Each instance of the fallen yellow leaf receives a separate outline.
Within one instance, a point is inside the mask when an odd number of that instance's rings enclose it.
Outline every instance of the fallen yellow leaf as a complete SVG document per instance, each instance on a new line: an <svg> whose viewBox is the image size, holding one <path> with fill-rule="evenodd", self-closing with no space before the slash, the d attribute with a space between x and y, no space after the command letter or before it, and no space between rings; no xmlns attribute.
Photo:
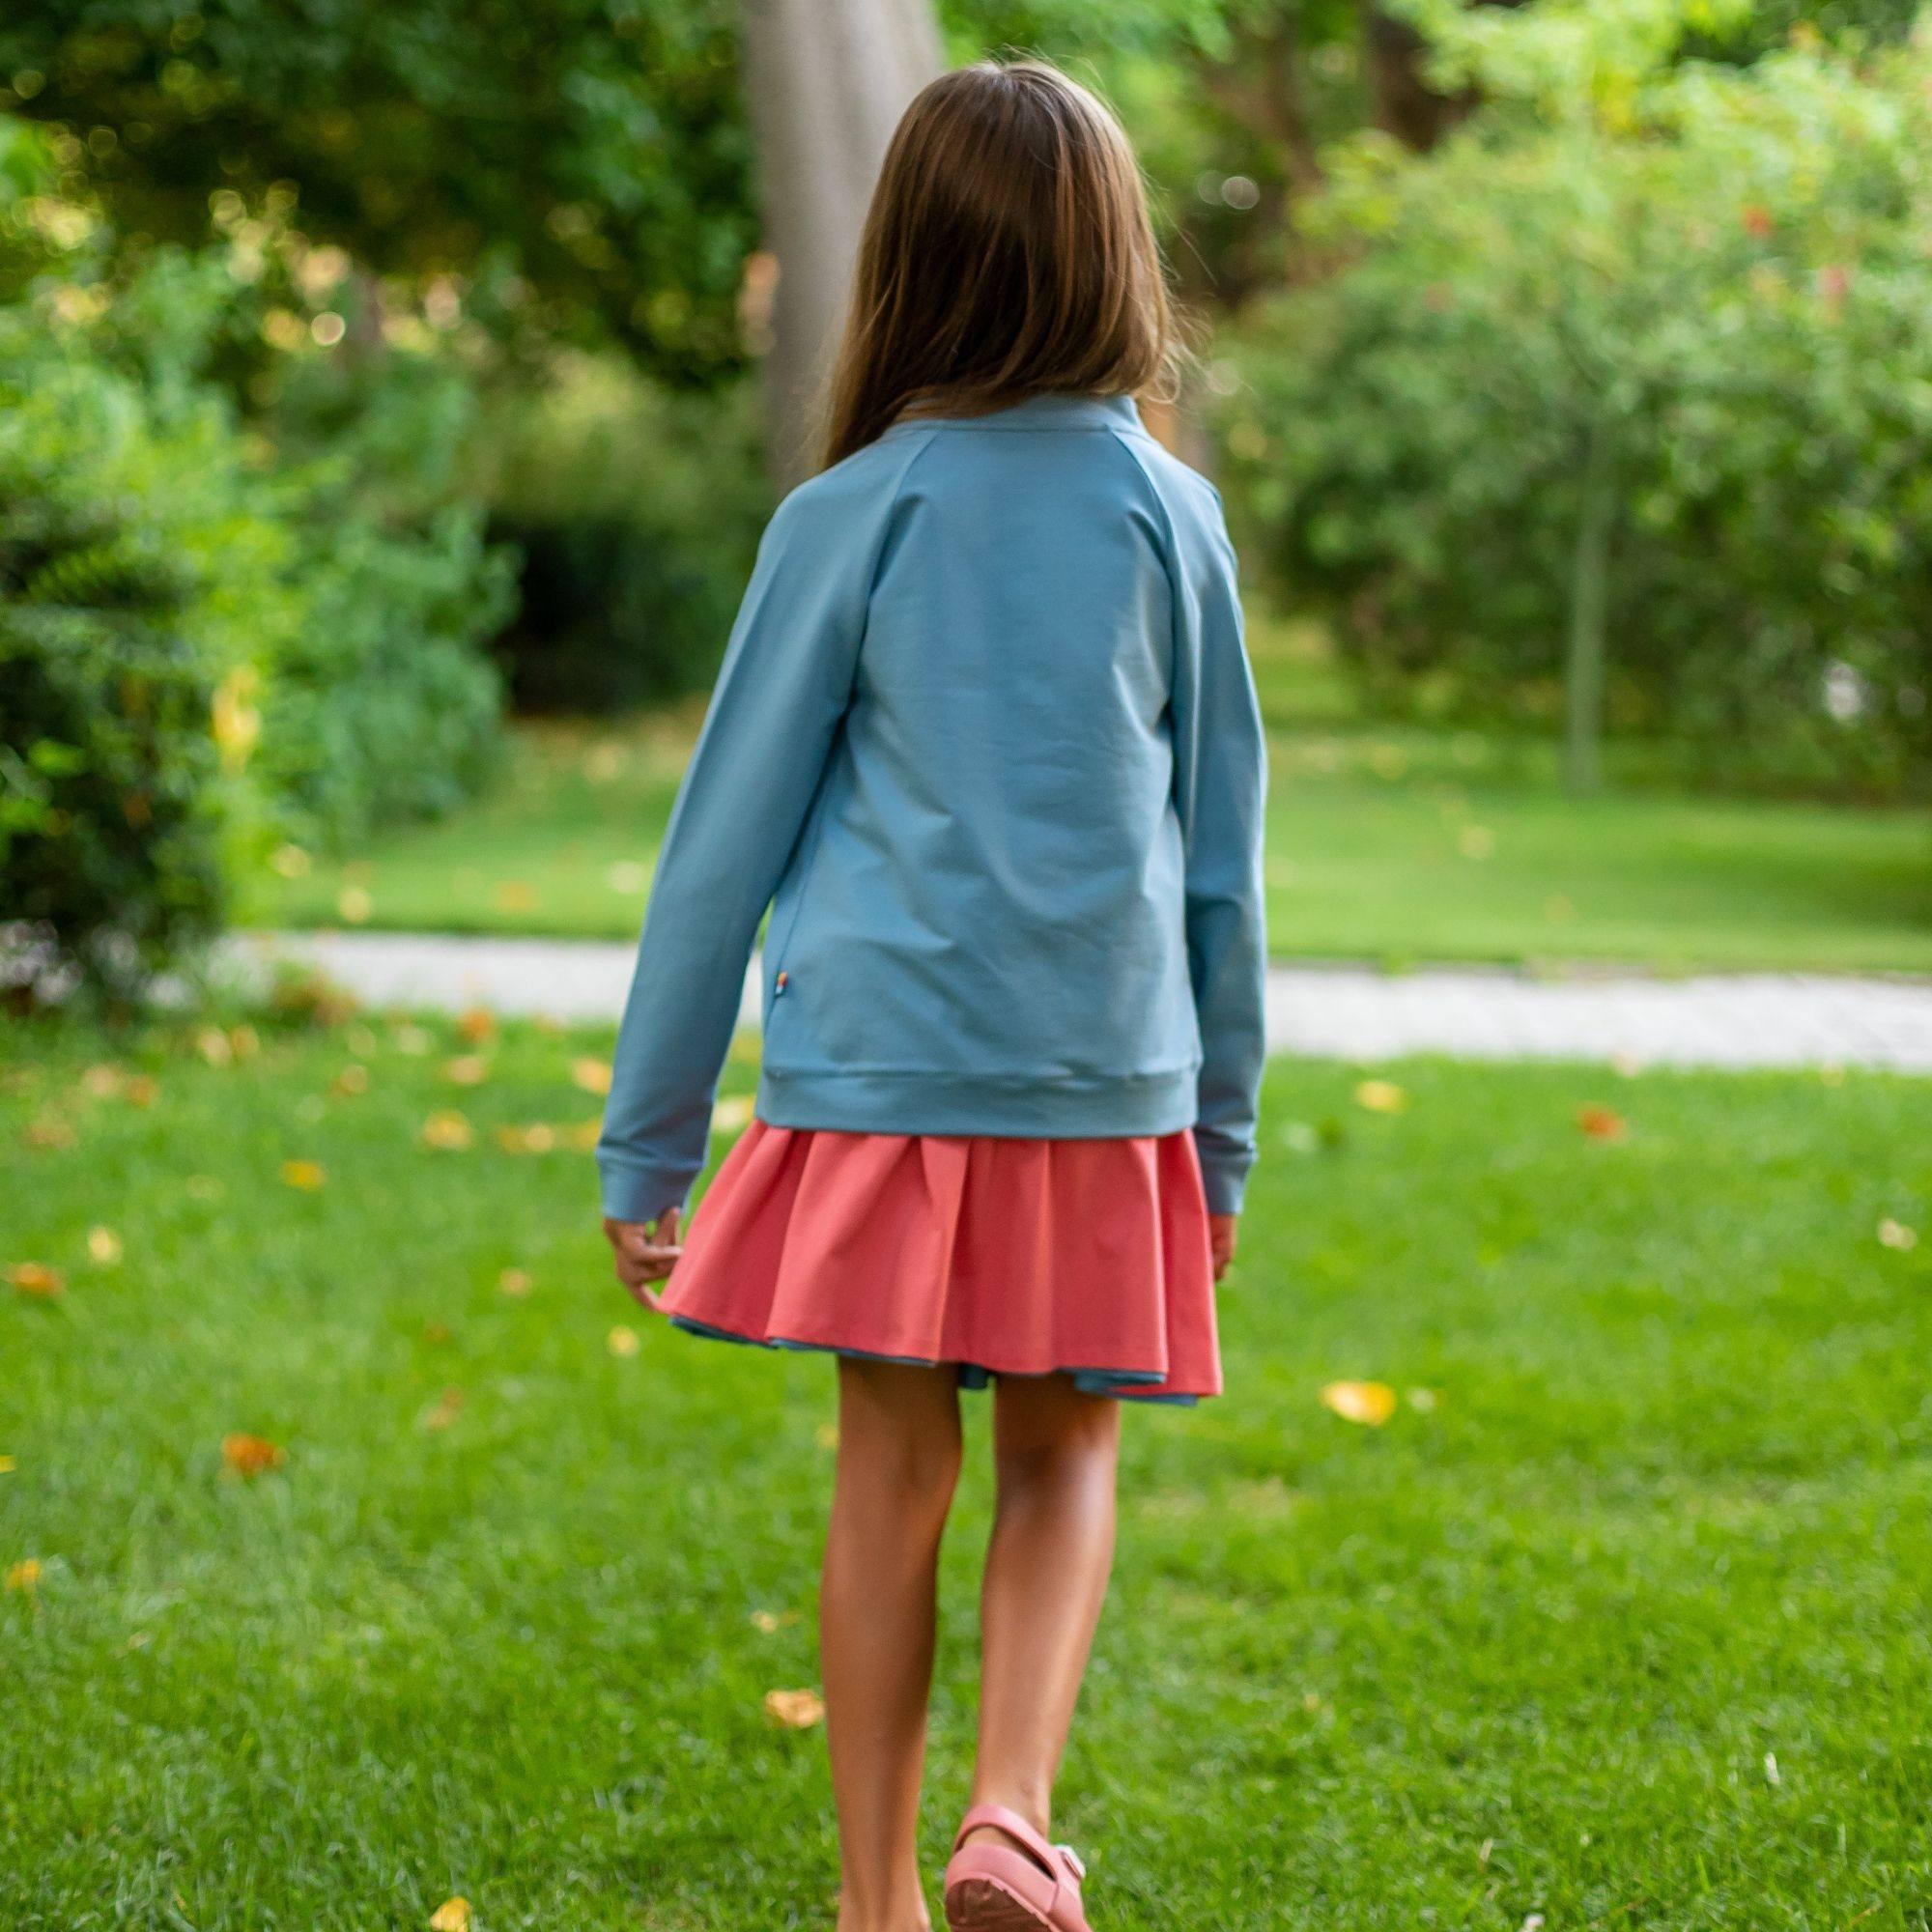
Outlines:
<svg viewBox="0 0 1932 1932"><path fill-rule="evenodd" d="M421 1131L421 1138L425 1146L438 1151L463 1151L471 1147L474 1137L473 1128L465 1115L453 1110L442 1110L431 1115L426 1121Z"/></svg>
<svg viewBox="0 0 1932 1932"><path fill-rule="evenodd" d="M261 1436L245 1433L235 1433L224 1436L222 1443L223 1463L229 1471L243 1478L253 1478L270 1469L281 1467L285 1462L285 1451L278 1445Z"/></svg>
<svg viewBox="0 0 1932 1932"><path fill-rule="evenodd" d="M17 1293L43 1297L54 1297L64 1293L65 1279L59 1270L36 1262L24 1262L12 1265L8 1271L8 1282Z"/></svg>
<svg viewBox="0 0 1932 1932"><path fill-rule="evenodd" d="M465 1392L459 1387L452 1386L444 1389L435 1406L423 1418L423 1428L433 1431L446 1430L461 1412L465 1400Z"/></svg>
<svg viewBox="0 0 1932 1932"><path fill-rule="evenodd" d="M620 1325L611 1329L608 1339L610 1353L620 1358L630 1358L639 1354L640 1348L640 1340L636 1328Z"/></svg>
<svg viewBox="0 0 1932 1932"><path fill-rule="evenodd" d="M108 1064L99 1064L88 1067L81 1076L80 1085L90 1096L98 1098L113 1097L121 1092L125 1077L120 1068Z"/></svg>
<svg viewBox="0 0 1932 1932"><path fill-rule="evenodd" d="M1320 1392L1322 1404L1343 1419L1368 1427L1380 1427L1394 1414L1398 1400L1393 1389L1381 1382L1341 1380L1325 1384Z"/></svg>
<svg viewBox="0 0 1932 1932"><path fill-rule="evenodd" d="M316 1191L326 1184L326 1171L319 1162L308 1159L291 1159L283 1162L280 1171L283 1181L291 1187L306 1191Z"/></svg>
<svg viewBox="0 0 1932 1932"><path fill-rule="evenodd" d="M576 1058L571 1065L571 1076L575 1085L588 1093L601 1095L610 1094L611 1082L611 1066L608 1062L589 1056Z"/></svg>
<svg viewBox="0 0 1932 1932"><path fill-rule="evenodd" d="M211 1065L223 1066L230 1065L234 1058L233 1044L226 1033L215 1027L208 1027L201 1030L196 1037L196 1049Z"/></svg>
<svg viewBox="0 0 1932 1932"><path fill-rule="evenodd" d="M259 1055L261 1044L259 1035L251 1025L243 1023L230 1029L229 1038L234 1058L239 1061L253 1059Z"/></svg>
<svg viewBox="0 0 1932 1932"><path fill-rule="evenodd" d="M753 1118L754 1104L751 1095L737 1095L720 1099L714 1106L711 1122L715 1129L724 1133L737 1132L747 1126Z"/></svg>
<svg viewBox="0 0 1932 1932"><path fill-rule="evenodd" d="M446 1063L443 1070L445 1078L453 1084L468 1086L479 1085L488 1077L489 1068L487 1061L479 1055L470 1054L454 1058Z"/></svg>
<svg viewBox="0 0 1932 1932"><path fill-rule="evenodd" d="M503 1151L515 1154L541 1154L554 1151L557 1141L555 1130L546 1123L536 1122L525 1126L501 1125L494 1130L494 1138Z"/></svg>
<svg viewBox="0 0 1932 1932"><path fill-rule="evenodd" d="M1366 1110L1392 1114L1405 1111L1408 1104L1408 1097L1405 1090L1395 1083L1380 1079L1367 1079L1357 1085L1354 1095L1357 1103Z"/></svg>
<svg viewBox="0 0 1932 1932"><path fill-rule="evenodd" d="M476 1007L465 1010L457 1017L456 1026L461 1037L475 1045L494 1037L497 1029L495 1015L487 1009Z"/></svg>
<svg viewBox="0 0 1932 1932"><path fill-rule="evenodd" d="M1577 1126L1587 1137L1607 1142L1619 1141L1626 1137L1629 1128L1623 1117L1610 1108L1598 1104L1586 1104L1578 1109L1576 1119Z"/></svg>
<svg viewBox="0 0 1932 1932"><path fill-rule="evenodd" d="M90 1230L87 1239L88 1252L92 1260L102 1265L117 1265L123 1258L123 1243L117 1234L106 1226L96 1226Z"/></svg>
<svg viewBox="0 0 1932 1932"><path fill-rule="evenodd" d="M825 1714L823 1700L816 1690L807 1689L793 1690L774 1690L767 1692L763 1701L767 1716L781 1726L794 1729L811 1728L822 1721Z"/></svg>
<svg viewBox="0 0 1932 1932"><path fill-rule="evenodd" d="M819 1424L814 1432L814 1440L821 1449L831 1451L838 1449L839 1442L839 1433L837 1424L828 1422Z"/></svg>
<svg viewBox="0 0 1932 1932"><path fill-rule="evenodd" d="M1917 1246L1918 1237L1916 1229L1889 1217L1881 1220L1878 1230L1878 1238L1881 1244L1889 1249L1901 1252L1910 1251Z"/></svg>
<svg viewBox="0 0 1932 1932"><path fill-rule="evenodd" d="M5 1587L11 1591L32 1593L36 1588L43 1573L43 1565L38 1558L26 1558L15 1562L5 1573Z"/></svg>
<svg viewBox="0 0 1932 1932"><path fill-rule="evenodd" d="M159 1090L157 1082L150 1076L136 1075L126 1082L125 1096L130 1105L144 1109L152 1106L158 1097Z"/></svg>
<svg viewBox="0 0 1932 1932"><path fill-rule="evenodd" d="M525 1270L513 1267L503 1270L499 1276L498 1285L500 1292L507 1295L517 1298L525 1297L530 1293L532 1285L531 1276Z"/></svg>
<svg viewBox="0 0 1932 1932"><path fill-rule="evenodd" d="M439 1907L427 1921L431 1932L468 1932L471 1922L471 1908L467 1898L459 1895L450 1898Z"/></svg>
<svg viewBox="0 0 1932 1932"><path fill-rule="evenodd" d="M10 1474L14 1472L17 1466L16 1460L13 1455L0 1455L0 1474Z"/></svg>
<svg viewBox="0 0 1932 1932"><path fill-rule="evenodd" d="M752 1613L751 1620L753 1627L763 1634L773 1634L781 1629L796 1625L800 1620L800 1612L794 1608L781 1612L760 1609Z"/></svg>
<svg viewBox="0 0 1932 1932"><path fill-rule="evenodd" d="M564 1145L577 1151L592 1151L598 1146L602 1132L602 1120L590 1120L570 1124L560 1130L560 1137Z"/></svg>

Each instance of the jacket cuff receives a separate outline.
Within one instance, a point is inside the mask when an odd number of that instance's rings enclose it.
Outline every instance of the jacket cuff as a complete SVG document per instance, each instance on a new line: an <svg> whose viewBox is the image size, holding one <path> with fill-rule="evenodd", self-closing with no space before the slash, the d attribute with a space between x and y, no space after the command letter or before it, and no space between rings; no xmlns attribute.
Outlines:
<svg viewBox="0 0 1932 1932"><path fill-rule="evenodd" d="M599 1151L602 1213L610 1219L632 1223L648 1223L673 1208L682 1209L696 1176L680 1169L633 1162Z"/></svg>
<svg viewBox="0 0 1932 1932"><path fill-rule="evenodd" d="M1208 1212L1217 1215L1238 1214L1241 1210L1246 1179L1252 1158L1244 1151L1231 1154L1225 1148L1209 1147L1197 1135L1197 1150L1200 1159L1205 1196Z"/></svg>

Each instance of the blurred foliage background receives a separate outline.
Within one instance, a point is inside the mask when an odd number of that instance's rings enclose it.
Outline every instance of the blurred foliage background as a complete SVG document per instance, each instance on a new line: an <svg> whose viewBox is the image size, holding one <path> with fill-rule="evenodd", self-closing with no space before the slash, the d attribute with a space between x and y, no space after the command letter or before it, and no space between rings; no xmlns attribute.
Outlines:
<svg viewBox="0 0 1932 1932"><path fill-rule="evenodd" d="M709 678L770 497L753 378L769 328L771 267L760 251L735 7L724 0L545 0L544 5L20 0L0 28L0 914L97 980L126 982L219 920L232 886L291 842L324 854L469 798L495 768L503 708L604 714L686 694ZM1542 0L1516 6L1469 0L946 0L949 53L1037 49L1103 88L1140 142L1201 350L1180 434L1222 483L1261 590L1311 617L1372 715L1569 732L1572 781L1593 784L1602 733L1642 739L1685 781L1826 797L1906 800L1932 793L1932 34L1902 0Z"/></svg>

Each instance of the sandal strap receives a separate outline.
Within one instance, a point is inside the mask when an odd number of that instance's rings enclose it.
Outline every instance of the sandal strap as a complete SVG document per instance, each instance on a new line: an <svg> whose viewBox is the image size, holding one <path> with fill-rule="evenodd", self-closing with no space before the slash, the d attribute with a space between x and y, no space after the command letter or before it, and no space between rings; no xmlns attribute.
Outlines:
<svg viewBox="0 0 1932 1932"><path fill-rule="evenodd" d="M997 1830L1013 1840L1037 1861L1049 1877L1059 1880L1061 1873L1055 1847L1021 1815L1008 1807L995 1804L981 1804L970 1807L962 1819L953 1842L954 1853L973 1830L984 1828Z"/></svg>

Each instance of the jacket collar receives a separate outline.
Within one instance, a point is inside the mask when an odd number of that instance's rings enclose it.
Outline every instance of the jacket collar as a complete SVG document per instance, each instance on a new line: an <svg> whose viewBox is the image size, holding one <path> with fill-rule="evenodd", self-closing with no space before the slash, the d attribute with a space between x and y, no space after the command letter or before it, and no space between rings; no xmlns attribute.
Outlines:
<svg viewBox="0 0 1932 1932"><path fill-rule="evenodd" d="M1079 393L1050 393L1037 395L990 413L969 416L913 415L899 418L884 434L888 436L932 427L984 431L1075 429L1123 429L1137 432L1143 427L1135 401L1130 396Z"/></svg>

